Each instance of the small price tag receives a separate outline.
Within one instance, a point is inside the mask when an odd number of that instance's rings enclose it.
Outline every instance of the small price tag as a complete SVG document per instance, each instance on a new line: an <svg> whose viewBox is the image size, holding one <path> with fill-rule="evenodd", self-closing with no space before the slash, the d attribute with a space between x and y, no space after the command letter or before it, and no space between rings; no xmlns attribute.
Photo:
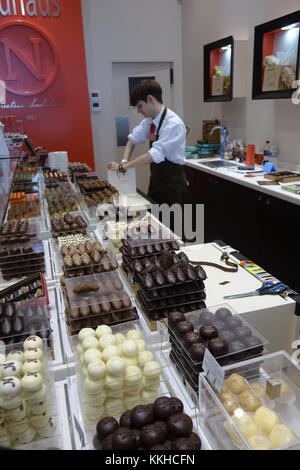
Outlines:
<svg viewBox="0 0 300 470"><path fill-rule="evenodd" d="M220 393L224 383L224 380L225 372L207 348L206 348L203 361L203 366L202 364L203 369L206 373L209 381L215 388L219 393Z"/></svg>

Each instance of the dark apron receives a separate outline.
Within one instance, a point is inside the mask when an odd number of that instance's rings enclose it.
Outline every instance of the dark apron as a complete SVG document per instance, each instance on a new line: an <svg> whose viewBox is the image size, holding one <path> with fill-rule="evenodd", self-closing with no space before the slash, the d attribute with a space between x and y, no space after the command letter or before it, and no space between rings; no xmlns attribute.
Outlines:
<svg viewBox="0 0 300 470"><path fill-rule="evenodd" d="M175 203L184 204L184 192L186 188L186 178L183 165L173 163L166 159L160 163L150 163L150 169L151 173L148 194L149 197L159 204L166 203L170 205ZM167 112L166 106L161 117L156 134L156 142L159 138L159 132L162 124ZM150 140L150 148L152 147L152 143Z"/></svg>

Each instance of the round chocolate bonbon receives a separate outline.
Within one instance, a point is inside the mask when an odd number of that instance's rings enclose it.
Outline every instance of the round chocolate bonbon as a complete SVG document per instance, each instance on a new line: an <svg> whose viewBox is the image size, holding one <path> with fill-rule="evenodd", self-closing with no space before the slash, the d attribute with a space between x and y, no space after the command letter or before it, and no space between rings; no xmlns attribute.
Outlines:
<svg viewBox="0 0 300 470"><path fill-rule="evenodd" d="M112 446L113 450L135 450L136 446L136 441L135 434L129 429L125 427L121 427L115 431L112 436Z"/></svg>
<svg viewBox="0 0 300 470"><path fill-rule="evenodd" d="M189 332L185 334L183 338L184 345L188 348L194 343L200 343L201 341L201 336L199 333L195 332Z"/></svg>
<svg viewBox="0 0 300 470"><path fill-rule="evenodd" d="M127 410L129 411L125 411L121 416L119 422L121 427L126 427L131 428L131 422L130 418L131 410Z"/></svg>
<svg viewBox="0 0 300 470"><path fill-rule="evenodd" d="M215 312L215 316L217 320L226 321L232 314L230 310L226 308L220 308Z"/></svg>
<svg viewBox="0 0 300 470"><path fill-rule="evenodd" d="M174 407L172 403L171 398L167 397L160 397L155 400L153 410L154 418L158 420L165 420L174 413Z"/></svg>
<svg viewBox="0 0 300 470"><path fill-rule="evenodd" d="M153 422L154 417L153 416L153 411L149 406L145 405L138 405L131 410L130 419L132 427L137 428L141 428Z"/></svg>
<svg viewBox="0 0 300 470"><path fill-rule="evenodd" d="M235 336L233 332L228 330L222 330L222 332L218 335L228 343L233 342L235 340Z"/></svg>
<svg viewBox="0 0 300 470"><path fill-rule="evenodd" d="M97 433L101 439L103 439L108 435L114 433L119 427L118 421L112 417L107 417L103 418L98 422L96 427Z"/></svg>
<svg viewBox="0 0 300 470"><path fill-rule="evenodd" d="M168 321L171 326L175 326L178 323L182 321L185 321L186 319L184 314L180 312L176 311L168 314Z"/></svg>
<svg viewBox="0 0 300 470"><path fill-rule="evenodd" d="M193 426L193 422L189 416L183 413L179 413L169 417L167 421L168 430L173 436L178 437L187 437L191 434Z"/></svg>
<svg viewBox="0 0 300 470"><path fill-rule="evenodd" d="M232 316L226 319L226 325L230 331L238 327L243 325L241 319L236 316Z"/></svg>
<svg viewBox="0 0 300 470"><path fill-rule="evenodd" d="M219 356L224 355L228 353L228 346L227 342L223 339L219 338L215 338L211 340L210 340L208 344L208 348L211 353L215 356Z"/></svg>
<svg viewBox="0 0 300 470"><path fill-rule="evenodd" d="M196 361L202 361L205 353L206 347L203 343L199 342L200 343L195 343L190 346L189 351L191 358Z"/></svg>
<svg viewBox="0 0 300 470"><path fill-rule="evenodd" d="M245 338L253 335L251 329L245 326L241 326L236 328L235 327L234 333L239 340L244 341Z"/></svg>
<svg viewBox="0 0 300 470"><path fill-rule="evenodd" d="M199 332L202 338L206 340L208 340L219 337L218 336L218 332L217 328L213 325L207 324L200 326Z"/></svg>
<svg viewBox="0 0 300 470"><path fill-rule="evenodd" d="M177 323L175 328L178 335L183 337L186 333L194 331L194 327L192 323L188 321L182 321L178 323Z"/></svg>
<svg viewBox="0 0 300 470"><path fill-rule="evenodd" d="M172 405L172 406L174 409L174 414L182 413L184 408L182 401L178 398L176 397L172 397L170 398Z"/></svg>
<svg viewBox="0 0 300 470"><path fill-rule="evenodd" d="M146 426L141 430L141 445L147 448L150 448L155 445L160 444L162 444L166 438L166 434L163 429L159 426L154 424L150 424Z"/></svg>

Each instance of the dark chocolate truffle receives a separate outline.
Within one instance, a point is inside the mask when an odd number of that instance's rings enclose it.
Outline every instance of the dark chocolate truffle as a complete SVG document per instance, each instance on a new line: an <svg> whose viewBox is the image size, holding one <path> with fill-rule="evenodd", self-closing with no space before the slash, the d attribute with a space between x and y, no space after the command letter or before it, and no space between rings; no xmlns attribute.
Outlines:
<svg viewBox="0 0 300 470"><path fill-rule="evenodd" d="M214 320L214 314L210 312L205 311L201 313L199 317L199 320L202 325L204 324L208 324Z"/></svg>
<svg viewBox="0 0 300 470"><path fill-rule="evenodd" d="M119 421L120 425L120 426L125 427L131 428L131 422L130 418L131 410L127 410L129 411L125 411L121 416Z"/></svg>
<svg viewBox="0 0 300 470"><path fill-rule="evenodd" d="M194 442L187 437L180 437L175 440L173 444L173 449L178 450L195 450Z"/></svg>
<svg viewBox="0 0 300 470"><path fill-rule="evenodd" d="M199 331L202 338L207 340L211 339L219 337L218 336L218 332L217 328L214 325L206 324L202 326L201 326Z"/></svg>
<svg viewBox="0 0 300 470"><path fill-rule="evenodd" d="M154 405L154 418L158 420L165 420L174 413L174 407L172 403L172 401L170 397L160 397L155 400Z"/></svg>
<svg viewBox="0 0 300 470"><path fill-rule="evenodd" d="M249 336L244 339L244 343L246 347L252 348L256 346L258 346L257 350L261 350L263 349L262 342L258 337L253 336Z"/></svg>
<svg viewBox="0 0 300 470"><path fill-rule="evenodd" d="M105 450L113 450L112 440L113 436L113 434L109 434L109 435L105 437L105 438L102 442L102 449Z"/></svg>
<svg viewBox="0 0 300 470"><path fill-rule="evenodd" d="M236 316L231 316L226 320L226 324L228 328L228 329L232 330L240 326L242 326L242 322L241 319Z"/></svg>
<svg viewBox="0 0 300 470"><path fill-rule="evenodd" d="M224 321L219 320L215 320L217 321L214 321L214 326L217 328L219 335L222 330L226 329L226 325Z"/></svg>
<svg viewBox="0 0 300 470"><path fill-rule="evenodd" d="M182 413L184 408L182 401L179 398L175 397L171 397L172 407L173 405L174 410L174 414Z"/></svg>
<svg viewBox="0 0 300 470"><path fill-rule="evenodd" d="M132 427L137 428L141 428L153 422L154 417L153 416L153 411L149 406L145 405L138 405L132 409L130 415L130 419Z"/></svg>
<svg viewBox="0 0 300 470"><path fill-rule="evenodd" d="M190 417L183 413L181 413L170 416L167 421L168 430L173 436L178 437L188 437L192 431L193 425L193 423Z"/></svg>
<svg viewBox="0 0 300 470"><path fill-rule="evenodd" d="M105 417L100 420L97 424L96 429L97 433L102 440L109 434L111 434L119 428L119 425L116 419L112 417Z"/></svg>
<svg viewBox="0 0 300 470"><path fill-rule="evenodd" d="M199 333L195 332L189 332L185 334L183 338L184 345L185 345L188 349L190 345L194 343L198 343L201 342L201 336Z"/></svg>
<svg viewBox="0 0 300 470"><path fill-rule="evenodd" d="M252 336L252 332L251 332L250 328L244 326L240 326L240 327L235 328L234 333L238 339L239 339L242 341L247 337Z"/></svg>
<svg viewBox="0 0 300 470"><path fill-rule="evenodd" d="M102 440L98 434L95 434L94 438L93 439L93 445L94 449L99 450L103 449L102 448Z"/></svg>
<svg viewBox="0 0 300 470"><path fill-rule="evenodd" d="M112 444L113 450L135 450L136 446L136 439L135 435L132 431L132 430L125 427L120 427L113 433L112 438Z"/></svg>
<svg viewBox="0 0 300 470"><path fill-rule="evenodd" d="M166 435L164 431L160 426L152 424L143 427L141 431L141 442L143 447L149 448L153 446L158 444L162 444L166 438Z"/></svg>
<svg viewBox="0 0 300 470"><path fill-rule="evenodd" d="M234 341L229 344L229 351L230 353L234 353L239 352L245 349L245 347L243 343L239 341Z"/></svg>
<svg viewBox="0 0 300 470"><path fill-rule="evenodd" d="M201 445L202 445L201 441L199 437L196 433L192 432L189 437L189 440L192 441L193 441L195 450L199 450L201 449Z"/></svg>
<svg viewBox="0 0 300 470"><path fill-rule="evenodd" d="M195 360L196 361L202 361L205 353L206 346L202 343L198 342L200 343L195 343L190 346L189 351L191 358Z"/></svg>
<svg viewBox="0 0 300 470"><path fill-rule="evenodd" d="M226 341L220 338L216 338L209 341L208 346L209 351L215 356L219 356L224 355L228 353L228 345Z"/></svg>
<svg viewBox="0 0 300 470"><path fill-rule="evenodd" d="M179 321L181 322L177 323L175 329L179 336L183 336L187 333L194 331L194 327L192 323L188 321Z"/></svg>
<svg viewBox="0 0 300 470"><path fill-rule="evenodd" d="M230 310L226 308L220 308L215 312L215 316L217 320L226 321L226 319L233 315L232 314Z"/></svg>
<svg viewBox="0 0 300 470"><path fill-rule="evenodd" d="M235 337L234 333L231 331L228 330L224 330L219 334L219 338L220 337L226 341L228 343L234 341Z"/></svg>

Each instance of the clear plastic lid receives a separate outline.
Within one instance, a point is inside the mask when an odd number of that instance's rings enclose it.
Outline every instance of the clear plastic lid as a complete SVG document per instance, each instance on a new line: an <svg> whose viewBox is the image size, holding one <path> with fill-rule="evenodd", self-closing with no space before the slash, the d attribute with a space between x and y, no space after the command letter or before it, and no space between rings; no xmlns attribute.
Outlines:
<svg viewBox="0 0 300 470"><path fill-rule="evenodd" d="M201 301L206 299L206 293L202 290L196 293L189 295L180 295L170 298L163 298L155 301L149 302L146 300L141 290L139 289L138 294L141 298L146 308L149 312L154 311L158 311L170 307L174 309L181 306L187 306L187 308ZM169 300L172 299L172 301Z"/></svg>
<svg viewBox="0 0 300 470"><path fill-rule="evenodd" d="M43 297L47 294L45 280L44 276L40 273L30 276L22 281L16 283L5 288L0 291L0 299L4 301L4 302L30 300L34 299L38 297Z"/></svg>
<svg viewBox="0 0 300 470"><path fill-rule="evenodd" d="M185 320L191 324L190 332L200 333L201 338L199 342L209 349L218 361L230 357L239 360L243 357L244 353L251 352L258 350L262 351L264 347L268 342L259 332L246 321L242 315L237 315L235 311L227 304L223 304L184 314ZM180 326L172 324L169 316L168 327L171 338L177 342L179 346L186 354L191 365L195 367L201 366L202 360L196 359L198 352L191 353L191 346L184 340L184 332L180 330ZM216 341L217 337L223 341Z"/></svg>
<svg viewBox="0 0 300 470"><path fill-rule="evenodd" d="M8 221L2 226L2 230L0 234L0 245L6 245L17 242L21 238L26 237L28 242L39 237L40 229L39 225L37 223L30 221L29 223L27 219L22 219L20 221L16 221L18 224L14 224L15 228L13 233L9 230L7 233L3 232L5 226L11 227L14 225L12 220ZM25 220L26 221L27 229L22 231L22 226Z"/></svg>
<svg viewBox="0 0 300 470"><path fill-rule="evenodd" d="M38 240L33 240L27 243L16 243L12 246L13 245L4 245L0 246L0 264L2 267L5 263L5 266L11 263L22 263L22 261L35 260L44 259L44 247L42 241L37 239Z"/></svg>

